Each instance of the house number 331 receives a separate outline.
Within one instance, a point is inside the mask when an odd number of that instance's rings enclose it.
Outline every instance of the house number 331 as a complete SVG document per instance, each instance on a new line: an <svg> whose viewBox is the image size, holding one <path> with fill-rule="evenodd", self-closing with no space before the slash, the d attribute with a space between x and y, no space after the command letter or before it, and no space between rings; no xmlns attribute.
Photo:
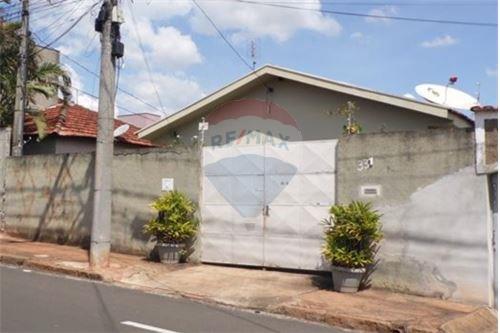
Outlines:
<svg viewBox="0 0 500 333"><path fill-rule="evenodd" d="M374 161L373 157L370 157L370 158L358 160L357 163L357 170L359 171L363 171L368 169L372 167L374 162Z"/></svg>

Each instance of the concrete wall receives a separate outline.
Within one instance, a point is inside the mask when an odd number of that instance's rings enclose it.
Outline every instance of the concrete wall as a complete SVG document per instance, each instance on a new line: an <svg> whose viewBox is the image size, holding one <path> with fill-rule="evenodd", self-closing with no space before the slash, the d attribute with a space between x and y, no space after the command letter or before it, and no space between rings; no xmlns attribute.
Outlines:
<svg viewBox="0 0 500 333"><path fill-rule="evenodd" d="M342 203L357 200L371 201L380 212L384 214L382 218L385 237L379 252L379 261L370 281L374 286L423 295L488 303L490 294L488 251L488 197L486 176L476 176L474 165L474 144L473 133L464 130L432 131L363 135L340 139L338 150L337 199ZM374 196L363 194L363 185L379 190L380 195ZM363 160L373 159L373 167L363 168Z"/></svg>
<svg viewBox="0 0 500 333"><path fill-rule="evenodd" d="M253 99L263 101L270 101L287 112L296 122L301 135L290 139L293 141L335 139L340 138L343 134L343 126L347 119L338 113L338 108L348 101L354 101L359 109L354 116L363 128L363 133L373 133L401 131L426 130L430 128L446 128L454 126L463 127L471 127L470 123L465 122L462 118L452 115L453 119L444 119L414 111L392 106L385 104L330 91L283 79L276 79L266 85L274 90L271 94L267 93L267 88L263 86L251 89L243 94L232 97L233 100L246 99ZM191 144L193 136L198 135L198 123L201 119L201 115L194 121L190 121L173 129L166 134L155 138L151 138L153 142L171 144L176 134L180 135L182 141L187 144ZM241 122L234 124L234 129L238 134L241 128L247 128L247 118L241 118ZM216 111L228 103L224 103L209 111ZM210 138L213 129L209 127L206 137ZM209 138L205 144L210 145Z"/></svg>
<svg viewBox="0 0 500 333"><path fill-rule="evenodd" d="M77 137L67 137L54 134L45 137L42 141L37 141L37 135L31 136L31 140L24 146L24 155L50 154L61 154L84 153L94 152L96 149L96 142L95 138ZM121 142L115 142L114 148L116 152L132 149L143 149L143 147L138 146Z"/></svg>
<svg viewBox="0 0 500 333"><path fill-rule="evenodd" d="M5 186L6 160L8 156L10 156L11 129L11 128L7 127L5 128L0 128L0 231L4 230L5 224L5 214L3 208L4 207L3 203L5 198Z"/></svg>
<svg viewBox="0 0 500 333"><path fill-rule="evenodd" d="M88 246L93 206L92 195L94 168L94 154L60 154L58 155L36 155L19 158L10 157L6 161L6 198L4 206L6 217L6 228L8 232L32 239L68 244ZM178 148L174 150L157 149L133 150L116 154L113 163L113 197L112 248L116 251L131 253L146 254L153 246L142 232L142 226L155 215L148 205L161 193L161 178L174 178L175 188L185 192L197 203L199 192L199 167L197 151Z"/></svg>

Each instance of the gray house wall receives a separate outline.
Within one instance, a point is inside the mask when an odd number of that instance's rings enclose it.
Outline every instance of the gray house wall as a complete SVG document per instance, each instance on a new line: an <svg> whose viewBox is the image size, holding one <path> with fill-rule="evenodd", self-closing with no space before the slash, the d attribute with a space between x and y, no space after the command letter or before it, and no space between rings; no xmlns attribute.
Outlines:
<svg viewBox="0 0 500 333"><path fill-rule="evenodd" d="M451 130L362 135L341 139L338 146L337 190L338 202L345 203L355 200L371 201L382 214L383 228L385 236L378 254L379 261L370 279L373 286L424 295L488 303L490 294L488 251L488 193L486 176L477 176L474 167L474 144L473 133L463 130ZM363 195L362 186L378 188L380 196ZM361 160L373 158L373 167L358 170Z"/></svg>
<svg viewBox="0 0 500 333"><path fill-rule="evenodd" d="M255 99L263 101L270 101L284 109L296 120L301 136L299 140L313 140L336 139L343 136L343 126L346 122L346 118L338 114L338 109L348 101L353 101L359 109L354 116L363 128L363 133L371 133L424 130L431 128L470 127L471 123L458 116L452 115L452 119L444 119L370 100L360 98L319 88L288 80L276 78L264 86L259 86L237 96L232 96L230 100L249 99ZM189 121L169 130L166 135L148 138L157 143L168 144L175 141L175 135L179 135L182 142L188 145L192 144L193 137L198 135L198 123L201 119L201 115L194 121ZM210 127L205 136L210 138L211 132ZM221 104L209 111L216 110L225 104ZM267 88L273 88L272 94L267 92ZM243 128L243 124L234 130ZM210 145L210 141L206 141L205 145Z"/></svg>
<svg viewBox="0 0 500 333"><path fill-rule="evenodd" d="M9 233L16 234L30 239L76 245L87 246L89 241L93 202L92 194L94 170L94 154L59 154L57 155L36 155L19 158L11 157L6 159L6 194L3 208L5 212L6 229ZM199 170L198 155L197 151L178 148L174 150L149 149L145 150L133 150L116 154L113 163L113 191L112 246L113 250L128 253L146 254L153 247L148 241L148 237L142 234L142 226L155 215L148 205L161 193L161 178L174 178L175 188L184 191L197 203L199 192L198 174Z"/></svg>

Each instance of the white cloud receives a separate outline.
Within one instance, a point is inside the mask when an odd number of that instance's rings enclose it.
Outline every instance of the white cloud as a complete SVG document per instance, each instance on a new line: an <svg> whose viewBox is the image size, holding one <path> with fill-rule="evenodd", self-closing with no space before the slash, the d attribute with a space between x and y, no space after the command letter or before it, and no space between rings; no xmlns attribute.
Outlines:
<svg viewBox="0 0 500 333"><path fill-rule="evenodd" d="M169 26L161 26L154 28L151 22L141 18L137 23L137 31L140 39L145 49L146 55L152 66L156 66L160 69L181 70L198 63L202 62L202 57L196 45L190 36L182 33L176 28ZM134 27L126 25L123 30L124 35L127 39L127 47L125 55L125 61L141 68L144 66L144 61L138 38Z"/></svg>
<svg viewBox="0 0 500 333"><path fill-rule="evenodd" d="M131 6L136 18L147 18L150 20L159 20L164 21L176 16L186 16L191 11L192 7L191 1L163 1L165 0L157 1L146 1L140 0L134 2ZM123 3L123 7L125 12L126 22L129 25L131 19L129 13L130 5L124 2Z"/></svg>
<svg viewBox="0 0 500 333"><path fill-rule="evenodd" d="M403 96L409 99L416 99L416 97L410 93L405 93Z"/></svg>
<svg viewBox="0 0 500 333"><path fill-rule="evenodd" d="M98 100L82 91L84 89L82 81L80 75L69 65L65 64L63 66L65 70L69 73L71 78L72 92L72 102L83 106L87 108L92 110L97 111L98 107Z"/></svg>
<svg viewBox="0 0 500 333"><path fill-rule="evenodd" d="M443 36L439 36L431 40L422 42L420 45L425 48L433 48L450 46L458 43L460 41L459 40L449 35L445 35Z"/></svg>
<svg viewBox="0 0 500 333"><path fill-rule="evenodd" d="M351 33L350 38L353 39L362 39L364 36L364 34L360 32L353 32L355 33Z"/></svg>
<svg viewBox="0 0 500 333"><path fill-rule="evenodd" d="M486 68L486 75L490 77L497 77L498 75L498 69L496 68L488 68L490 67Z"/></svg>
<svg viewBox="0 0 500 333"><path fill-rule="evenodd" d="M150 1L140 0L131 4L137 26L151 69L154 85L158 90L167 114L176 111L205 95L195 78L186 75L186 71L192 66L203 62L203 57L199 48L192 36L193 34L214 35L214 31L209 22L190 1ZM256 5L238 3L230 1L200 1L201 5L228 37L237 42L241 42L253 37L268 37L280 42L288 40L299 30L308 30L331 36L337 35L341 30L340 24L334 19L315 11L300 11ZM125 46L124 68L121 69L120 86L135 95L153 105L159 105L157 95L148 75L141 50L137 38L128 2L122 2L125 22L122 26L122 40ZM98 71L99 43L99 36L94 30L94 20L100 7L96 6L91 13L83 18L78 25L53 46L85 65L92 71ZM81 1L76 4L57 3L57 9L42 14L32 13L32 28L41 34L45 42L51 41L62 33L73 22L90 8L91 2ZM152 112L151 108L131 97L118 91L117 103L134 112ZM89 74L77 67L68 67L75 88L91 91L85 84L91 82L87 79ZM75 90L73 96L74 101L95 110L97 109L97 99ZM304 7L315 9L321 9L321 0L313 0ZM171 19L179 17L188 22L189 26L179 25L173 26ZM88 65L89 59L97 60L92 66Z"/></svg>
<svg viewBox="0 0 500 333"><path fill-rule="evenodd" d="M182 76L156 73L153 76L153 81L157 89L166 113L171 113L176 111L196 100L204 96L202 89L194 79ZM158 98L156 92L149 79L147 73L143 72L135 75L123 77L124 88L140 98L149 102L154 105L159 106ZM148 107L129 96L119 92L119 98L127 108L135 112L154 112L162 114Z"/></svg>
<svg viewBox="0 0 500 333"><path fill-rule="evenodd" d="M384 6L382 7L374 8L369 11L368 13L369 15L378 16L376 17L369 17L365 18L365 21L371 23L384 23L388 24L391 20L386 16L393 16L397 14L397 8L394 6Z"/></svg>
<svg viewBox="0 0 500 333"><path fill-rule="evenodd" d="M292 10L261 5L226 1L205 1L199 3L204 10L221 30L229 32L229 36L233 41L238 42L244 41L258 37L269 37L279 42L287 41L295 32L300 29L312 30L330 36L334 36L339 34L341 30L341 26L335 19L326 16L319 12L304 10ZM200 34L215 35L216 32L207 19L199 10L195 10L190 20L193 30ZM319 0L314 0L300 6L309 9L321 9L321 4Z"/></svg>

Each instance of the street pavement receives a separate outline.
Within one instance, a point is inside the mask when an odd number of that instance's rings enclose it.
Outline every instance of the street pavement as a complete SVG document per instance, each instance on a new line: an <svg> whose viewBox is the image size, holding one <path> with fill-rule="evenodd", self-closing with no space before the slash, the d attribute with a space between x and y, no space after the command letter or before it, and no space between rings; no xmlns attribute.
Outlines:
<svg viewBox="0 0 500 333"><path fill-rule="evenodd" d="M338 333L347 331L336 328L282 317L204 304L187 300L155 295L133 290L121 288L103 283L41 273L19 268L0 265L0 332L155 332L159 333L190 332L311 332Z"/></svg>

